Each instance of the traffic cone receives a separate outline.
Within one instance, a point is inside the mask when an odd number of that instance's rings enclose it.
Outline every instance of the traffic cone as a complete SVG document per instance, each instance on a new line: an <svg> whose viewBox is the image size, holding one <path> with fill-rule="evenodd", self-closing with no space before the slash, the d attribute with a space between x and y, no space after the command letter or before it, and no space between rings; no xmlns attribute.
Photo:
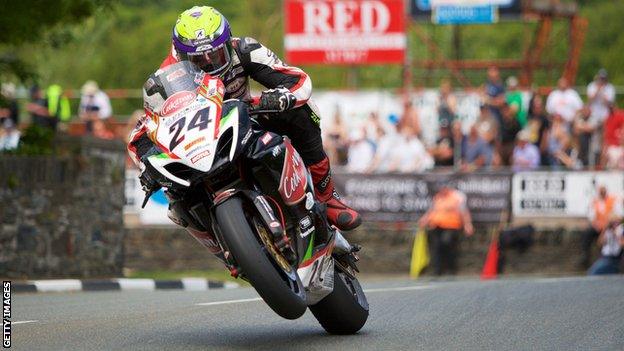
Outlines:
<svg viewBox="0 0 624 351"><path fill-rule="evenodd" d="M497 276L497 272L499 256L498 239L493 238L488 251L483 269L481 275L481 279L484 280L495 279Z"/></svg>

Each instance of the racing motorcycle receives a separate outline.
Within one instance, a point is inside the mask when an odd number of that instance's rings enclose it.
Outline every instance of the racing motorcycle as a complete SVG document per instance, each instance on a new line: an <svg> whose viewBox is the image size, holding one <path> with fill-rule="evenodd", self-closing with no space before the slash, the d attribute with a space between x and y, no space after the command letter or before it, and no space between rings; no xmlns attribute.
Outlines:
<svg viewBox="0 0 624 351"><path fill-rule="evenodd" d="M150 138L164 151L147 157L145 164L152 177L165 189L170 202L170 218L185 229L223 263L233 276L248 281L273 311L285 319L299 319L308 307L326 331L333 334L352 334L361 329L368 318L369 308L366 297L356 277L357 248L348 244L337 229L329 224L326 217L326 206L315 199L312 179L301 158L288 138L263 130L256 121L272 111L260 111L252 104L235 99L223 101L225 90L221 80L196 72L188 62L183 61L158 72L149 79L145 87L148 93L157 91L164 101L146 121ZM156 189L146 189L144 205Z"/></svg>

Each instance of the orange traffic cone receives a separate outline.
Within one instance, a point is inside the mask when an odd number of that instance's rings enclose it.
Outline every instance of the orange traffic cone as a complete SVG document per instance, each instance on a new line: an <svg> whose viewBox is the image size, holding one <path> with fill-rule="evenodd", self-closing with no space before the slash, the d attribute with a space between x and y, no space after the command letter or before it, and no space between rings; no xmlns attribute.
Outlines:
<svg viewBox="0 0 624 351"><path fill-rule="evenodd" d="M497 272L499 256L498 241L497 239L493 239L489 247L484 266L481 275L481 280L495 279L497 276Z"/></svg>

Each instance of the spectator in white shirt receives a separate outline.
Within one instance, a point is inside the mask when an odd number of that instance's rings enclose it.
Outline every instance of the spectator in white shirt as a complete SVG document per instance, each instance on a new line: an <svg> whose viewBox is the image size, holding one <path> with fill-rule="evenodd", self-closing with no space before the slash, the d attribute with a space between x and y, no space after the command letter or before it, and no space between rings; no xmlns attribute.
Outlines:
<svg viewBox="0 0 624 351"><path fill-rule="evenodd" d="M423 144L419 139L417 135L417 131L409 125L403 125L400 131L399 138L390 168L391 172L409 173L420 172L433 168L434 162L432 156L428 153Z"/></svg>
<svg viewBox="0 0 624 351"><path fill-rule="evenodd" d="M615 90L613 85L608 82L608 75L606 69L600 69L596 76L594 81L589 84L587 88L588 103L590 107L592 117L597 119L601 124L609 116L609 106L613 104L615 100Z"/></svg>
<svg viewBox="0 0 624 351"><path fill-rule="evenodd" d="M112 107L109 98L106 93L99 89L98 84L94 81L87 81L81 89L81 98L79 112L80 119L86 122L86 126L87 132L91 133L93 130L93 122L96 120L105 120L111 117L112 113Z"/></svg>
<svg viewBox="0 0 624 351"><path fill-rule="evenodd" d="M376 172L377 173L384 173L389 172L393 156L397 152L398 140L395 124L390 124L388 130L380 129L379 132L381 133L376 145L375 155L370 165L366 171L366 173Z"/></svg>
<svg viewBox="0 0 624 351"><path fill-rule="evenodd" d="M587 87L588 103L591 113L591 120L596 121L596 126L591 137L590 160L591 165L595 165L599 157L603 143L602 139L603 133L603 126L604 122L608 117L610 113L610 107L615 103L615 89L613 85L608 82L608 72L604 69L600 69L595 78Z"/></svg>
<svg viewBox="0 0 624 351"><path fill-rule="evenodd" d="M367 141L363 127L352 132L350 136L350 145L348 154L347 171L355 173L364 173L369 167L375 154L373 145L368 139Z"/></svg>
<svg viewBox="0 0 624 351"><path fill-rule="evenodd" d="M561 116L568 126L568 128L579 110L583 107L583 103L578 93L573 89L569 87L569 81L563 77L559 79L557 88L550 93L547 99L546 110L549 114Z"/></svg>
<svg viewBox="0 0 624 351"><path fill-rule="evenodd" d="M616 218L611 221L609 225L599 236L598 241L602 246L601 251L601 257L589 268L588 275L616 274L620 272L620 268L619 268L622 255L622 249L624 246L624 225L619 223L619 219Z"/></svg>

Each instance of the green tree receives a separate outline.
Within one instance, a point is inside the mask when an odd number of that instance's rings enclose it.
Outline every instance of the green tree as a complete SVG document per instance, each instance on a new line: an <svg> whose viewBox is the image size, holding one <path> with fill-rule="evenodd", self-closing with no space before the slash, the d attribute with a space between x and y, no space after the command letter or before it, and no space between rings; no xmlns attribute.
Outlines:
<svg viewBox="0 0 624 351"><path fill-rule="evenodd" d="M0 0L0 7L2 11L2 19L0 23L0 74L7 76L13 75L21 79L32 78L35 74L34 68L25 60L19 56L19 50L24 43L38 43L45 42L50 45L58 45L67 40L67 33L61 30L55 32L50 30L60 26L78 23L84 19L90 17L96 9L110 5L112 0L66 0L44 1L26 0L18 1Z"/></svg>

